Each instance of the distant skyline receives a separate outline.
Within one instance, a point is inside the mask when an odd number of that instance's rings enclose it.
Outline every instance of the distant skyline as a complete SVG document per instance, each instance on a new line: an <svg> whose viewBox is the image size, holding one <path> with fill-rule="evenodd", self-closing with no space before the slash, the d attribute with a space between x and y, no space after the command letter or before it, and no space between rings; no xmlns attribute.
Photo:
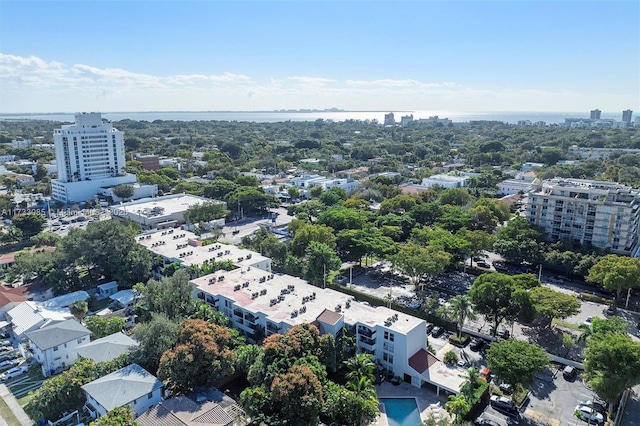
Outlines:
<svg viewBox="0 0 640 426"><path fill-rule="evenodd" d="M90 111L266 111L284 109L407 110L462 111L586 111L597 108L605 112L640 111L640 2L636 1L367 1L151 1L56 1L0 0L0 113L20 113Z"/></svg>

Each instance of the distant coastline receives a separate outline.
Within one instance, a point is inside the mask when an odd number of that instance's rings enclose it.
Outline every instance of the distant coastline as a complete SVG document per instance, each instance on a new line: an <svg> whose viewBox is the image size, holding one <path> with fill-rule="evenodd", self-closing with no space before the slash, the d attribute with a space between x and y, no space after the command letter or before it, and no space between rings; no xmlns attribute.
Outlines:
<svg viewBox="0 0 640 426"><path fill-rule="evenodd" d="M314 121L318 119L338 121L353 120L376 120L382 124L384 115L392 111L395 115L395 120L399 122L402 115L413 115L415 120L435 116L442 118L448 118L454 122L466 122L479 120L490 121L498 121L515 125L519 120L528 120L532 122L542 121L548 124L563 124L565 118L589 118L589 111L573 112L540 112L530 111L508 112L501 111L489 112L459 111L448 111L384 110L354 111L331 108L329 109L310 109L258 111L159 111L117 112L102 112L103 117L112 121L118 121L126 119L138 121L151 121L160 120L171 121L224 121L257 122L261 123L291 121ZM62 122L74 122L74 112L56 112L54 113L0 113L0 120L44 120ZM621 113L617 112L611 113L602 112L602 118L620 119Z"/></svg>

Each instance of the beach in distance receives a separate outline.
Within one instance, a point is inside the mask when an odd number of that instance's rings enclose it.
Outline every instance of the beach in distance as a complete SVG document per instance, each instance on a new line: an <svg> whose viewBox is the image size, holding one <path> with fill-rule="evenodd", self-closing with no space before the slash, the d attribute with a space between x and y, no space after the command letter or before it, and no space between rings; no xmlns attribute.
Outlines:
<svg viewBox="0 0 640 426"><path fill-rule="evenodd" d="M484 120L499 121L514 124L521 120L528 120L532 122L542 121L548 124L563 124L565 118L589 118L589 112L481 112L437 111L431 110L425 111L312 111L308 112L276 111L164 111L142 112L103 112L102 117L112 121L118 121L126 119L141 121L170 120L181 121L198 121L203 120L257 122L310 121L320 119L337 121L354 120L376 120L381 123L384 121L384 115L393 112L398 123L403 115L413 115L414 120L425 119L435 116L442 118L447 118L455 122L466 122L476 120ZM0 114L0 120L20 120L24 119L69 122L74 122L74 112L66 113L18 114ZM602 118L619 119L619 111L609 114L602 112Z"/></svg>

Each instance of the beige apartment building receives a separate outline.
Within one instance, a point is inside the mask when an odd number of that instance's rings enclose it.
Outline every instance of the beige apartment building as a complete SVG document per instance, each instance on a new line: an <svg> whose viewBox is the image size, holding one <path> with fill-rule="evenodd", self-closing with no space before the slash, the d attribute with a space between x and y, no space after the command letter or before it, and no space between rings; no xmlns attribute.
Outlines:
<svg viewBox="0 0 640 426"><path fill-rule="evenodd" d="M529 222L544 229L546 239L550 241L567 240L579 244L589 244L618 254L635 255L638 248L638 239L640 208L640 191L614 182L558 178L543 182L539 188L531 193L527 216Z"/></svg>

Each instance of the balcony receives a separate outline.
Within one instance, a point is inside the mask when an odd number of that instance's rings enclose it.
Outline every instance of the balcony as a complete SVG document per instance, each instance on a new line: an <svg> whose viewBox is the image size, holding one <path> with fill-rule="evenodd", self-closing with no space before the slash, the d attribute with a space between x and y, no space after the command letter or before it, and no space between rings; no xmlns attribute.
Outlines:
<svg viewBox="0 0 640 426"><path fill-rule="evenodd" d="M363 344L368 346L372 348L374 347L376 343L376 339L368 338L369 337L360 336L359 339L359 341Z"/></svg>
<svg viewBox="0 0 640 426"><path fill-rule="evenodd" d="M281 331L281 327L271 322L267 322L267 330L271 332L278 333Z"/></svg>
<svg viewBox="0 0 640 426"><path fill-rule="evenodd" d="M233 314L238 317L242 319L244 318L243 311L240 309L236 308L235 310L234 308Z"/></svg>
<svg viewBox="0 0 640 426"><path fill-rule="evenodd" d="M358 329L358 334L362 336L364 336L368 338L372 338L375 333L375 331L365 327L361 326L359 326Z"/></svg>

